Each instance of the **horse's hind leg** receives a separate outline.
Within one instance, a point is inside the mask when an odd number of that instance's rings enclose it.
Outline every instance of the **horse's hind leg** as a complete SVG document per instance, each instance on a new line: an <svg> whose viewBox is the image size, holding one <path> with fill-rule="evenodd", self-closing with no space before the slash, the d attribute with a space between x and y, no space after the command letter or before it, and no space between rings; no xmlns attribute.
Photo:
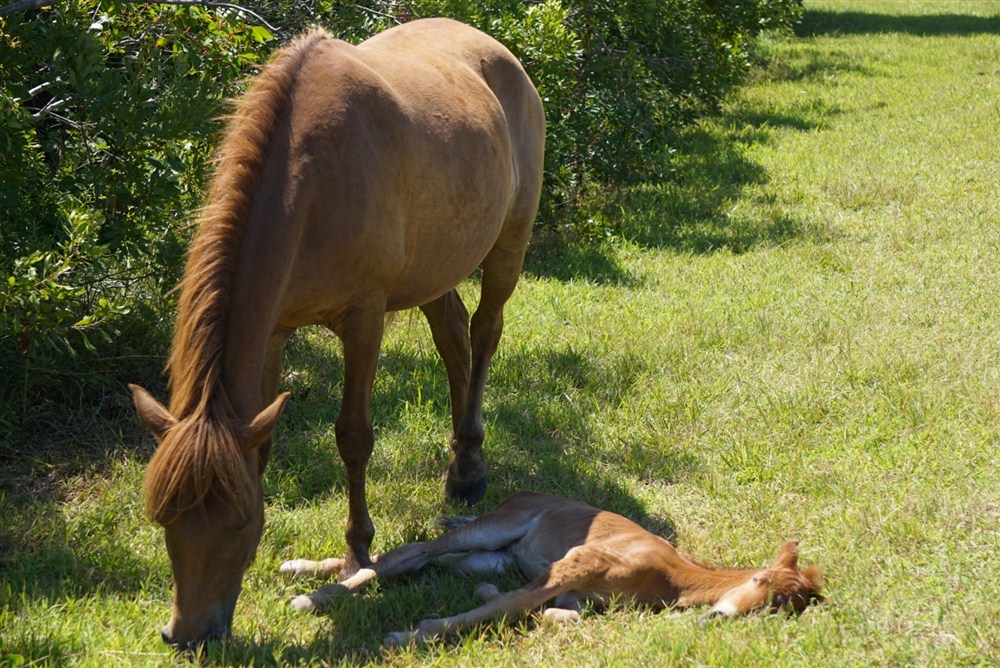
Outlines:
<svg viewBox="0 0 1000 668"><path fill-rule="evenodd" d="M423 305L421 309L429 323L436 348L445 365L449 382L452 431L451 448L456 449L460 424L466 405L470 374L471 354L469 331L469 314L456 290L452 290L431 303Z"/></svg>
<svg viewBox="0 0 1000 668"><path fill-rule="evenodd" d="M446 496L453 501L463 501L469 504L477 503L485 494L487 483L485 465L482 454L484 431L482 418L483 396L489 366L499 343L503 327L503 308L515 288L523 262L525 248L530 231L530 221L526 230L513 244L506 246L499 242L484 260L483 266L481 298L471 322L471 373L464 410L455 433L446 482Z"/></svg>
<svg viewBox="0 0 1000 668"><path fill-rule="evenodd" d="M347 557L341 576L348 577L370 563L369 550L374 534L374 528L368 512L366 497L366 470L374 445L374 435L371 419L371 398L384 324L384 309L359 306L350 316L334 328L343 343L344 383L342 406L335 427L337 446L347 472L349 512L346 529Z"/></svg>

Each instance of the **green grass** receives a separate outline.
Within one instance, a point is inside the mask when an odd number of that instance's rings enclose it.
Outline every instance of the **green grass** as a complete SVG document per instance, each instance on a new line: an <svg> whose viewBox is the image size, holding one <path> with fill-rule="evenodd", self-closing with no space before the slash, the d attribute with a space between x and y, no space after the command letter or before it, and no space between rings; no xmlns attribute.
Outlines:
<svg viewBox="0 0 1000 668"><path fill-rule="evenodd" d="M319 330L301 331L289 352L284 386L296 394L280 426L268 480L267 528L237 611L234 642L208 648L208 664L569 665L996 665L1000 660L998 517L1000 510L1000 205L1000 2L859 2L811 2L795 39L769 41L761 52L761 73L731 100L721 116L684 134L669 182L641 186L610 203L604 214L616 235L599 248L568 247L533 256L507 312L507 328L487 389L488 452L493 483L483 509L515 490L531 489L579 497L633 517L705 560L728 565L764 565L783 539L799 538L804 562L822 564L832 605L795 618L755 617L699 628L699 613L621 609L555 631L530 621L487 625L451 641L383 653L384 632L472 606L474 580L434 570L387 583L314 616L293 613L285 602L310 585L285 583L275 573L286 558L340 555L344 551L345 479L332 439L342 371L335 339ZM186 665L161 646L157 631L169 613L171 576L159 529L142 519L138 486L151 445L131 423L106 428L78 447L103 454L84 466L35 465L30 476L0 491L0 664ZM441 499L448 423L445 377L421 317L403 314L390 326L374 400L378 445L369 471L376 551L431 534L433 517L453 510Z"/></svg>

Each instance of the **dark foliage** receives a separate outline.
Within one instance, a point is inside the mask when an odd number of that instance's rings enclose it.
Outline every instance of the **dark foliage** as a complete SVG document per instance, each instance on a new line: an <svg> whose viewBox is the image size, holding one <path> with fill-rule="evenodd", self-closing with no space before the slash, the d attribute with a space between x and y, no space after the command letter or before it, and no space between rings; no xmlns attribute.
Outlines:
<svg viewBox="0 0 1000 668"><path fill-rule="evenodd" d="M672 150L676 129L711 111L749 68L752 39L765 29L788 29L801 13L800 0L640 0L633 2L550 0L539 2L439 0L336 2L329 0L281 0L252 6L256 16L225 8L76 0L0 18L0 458L16 449L3 434L23 434L31 423L64 421L66 404L98 411L126 377L149 381L163 363L174 306L171 290L179 277L193 212L198 208L226 99L236 95L268 53L306 26L319 23L346 40L357 41L397 23L427 16L448 15L479 27L504 42L521 58L544 98L549 128L546 186L539 226L601 233L588 216L588 205L611 187L651 176Z"/></svg>

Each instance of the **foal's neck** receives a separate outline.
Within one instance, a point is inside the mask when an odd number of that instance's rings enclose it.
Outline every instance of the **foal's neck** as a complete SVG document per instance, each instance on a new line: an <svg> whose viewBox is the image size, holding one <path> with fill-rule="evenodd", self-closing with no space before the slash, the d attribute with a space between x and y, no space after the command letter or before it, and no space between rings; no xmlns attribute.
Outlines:
<svg viewBox="0 0 1000 668"><path fill-rule="evenodd" d="M679 592L676 606L683 607L714 604L735 587L744 584L761 570L731 569L713 569L695 562L686 556L674 550L672 557L668 562L669 577Z"/></svg>

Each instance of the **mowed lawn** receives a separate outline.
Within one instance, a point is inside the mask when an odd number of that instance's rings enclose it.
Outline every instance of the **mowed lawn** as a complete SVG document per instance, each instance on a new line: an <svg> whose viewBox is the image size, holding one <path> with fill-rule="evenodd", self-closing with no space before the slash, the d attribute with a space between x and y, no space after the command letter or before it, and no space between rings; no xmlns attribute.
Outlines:
<svg viewBox="0 0 1000 668"><path fill-rule="evenodd" d="M686 132L670 165L671 180L635 188L606 206L610 239L589 245L549 238L532 253L522 282L508 306L505 333L487 388L486 415L491 488L479 512L519 489L575 496L635 518L699 558L718 565L766 566L782 540L799 539L802 562L822 565L831 604L796 617L759 616L701 626L701 611L651 611L622 606L562 628L529 617L484 626L447 641L383 651L384 633L475 605L474 579L434 570L386 583L315 615L294 613L286 602L317 583L285 583L276 572L283 559L342 555L346 480L333 442L342 373L337 340L320 330L303 330L289 349L283 386L295 394L279 427L267 479L267 524L257 559L245 579L231 643L208 646L203 660L212 665L376 664L399 665L995 665L1000 662L1000 540L1000 1L811 1L795 37L766 42L758 73L714 119ZM70 475L35 465L32 492L21 486L0 491L0 665L191 665L161 646L158 629L168 619L172 579L160 529L142 518L139 484L153 444L128 416L72 446L100 454ZM423 318L407 312L389 326L374 402L377 447L368 473L376 552L434 534L435 516L468 512L442 500L449 430L447 384ZM474 281L462 288L470 308L478 295ZM516 586L516 576L495 578L502 589Z"/></svg>

